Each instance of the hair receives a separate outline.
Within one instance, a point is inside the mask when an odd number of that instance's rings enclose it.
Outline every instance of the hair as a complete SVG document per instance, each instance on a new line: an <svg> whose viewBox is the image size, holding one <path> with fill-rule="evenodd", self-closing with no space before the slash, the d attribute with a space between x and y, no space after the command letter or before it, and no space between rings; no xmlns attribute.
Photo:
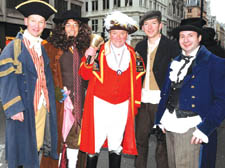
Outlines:
<svg viewBox="0 0 225 168"><path fill-rule="evenodd" d="M75 45L81 55L83 55L85 51L90 45L90 40L91 30L87 23L83 23L78 20L75 20L78 22L79 26L78 35L75 37L67 37L67 35L65 31L65 26L68 20L66 20L62 23L57 24L53 30L52 31L47 41L51 43L54 47L62 49L64 51L68 51L71 46Z"/></svg>

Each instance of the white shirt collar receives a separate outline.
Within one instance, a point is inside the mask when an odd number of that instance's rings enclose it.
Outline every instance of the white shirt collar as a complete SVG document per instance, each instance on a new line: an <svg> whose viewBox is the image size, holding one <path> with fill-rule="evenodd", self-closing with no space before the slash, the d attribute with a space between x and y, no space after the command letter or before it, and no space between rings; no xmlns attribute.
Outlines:
<svg viewBox="0 0 225 168"><path fill-rule="evenodd" d="M193 56L195 58L200 47L200 44L198 47L193 50L190 54L190 56ZM186 56L185 52L186 51L182 50L182 54Z"/></svg>
<svg viewBox="0 0 225 168"><path fill-rule="evenodd" d="M29 40L30 43L29 48L33 48L34 46L34 50L37 52L38 56L41 56L42 54L41 48L41 44L43 40L39 37L35 37L31 35L27 29L24 31L23 37L24 37Z"/></svg>

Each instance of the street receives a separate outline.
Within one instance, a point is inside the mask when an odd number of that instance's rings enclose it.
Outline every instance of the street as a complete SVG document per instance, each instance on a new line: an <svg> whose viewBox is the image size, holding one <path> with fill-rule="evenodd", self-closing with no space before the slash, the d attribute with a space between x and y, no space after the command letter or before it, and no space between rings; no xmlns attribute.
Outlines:
<svg viewBox="0 0 225 168"><path fill-rule="evenodd" d="M225 166L225 121L224 121L218 130L218 140L217 155L217 159L216 168L224 168ZM4 132L5 128L5 117L2 108L1 104L0 106L0 168L7 168L7 164L5 162L4 146L5 136ZM155 162L154 159L154 155L156 139L152 136L151 138L152 138L149 144L149 148L152 150L149 150L148 165L147 167L150 168L156 168ZM98 163L98 167L96 168L108 168L108 152L104 149L103 149L99 157ZM132 156L123 155L122 158L121 168L134 168L134 157Z"/></svg>

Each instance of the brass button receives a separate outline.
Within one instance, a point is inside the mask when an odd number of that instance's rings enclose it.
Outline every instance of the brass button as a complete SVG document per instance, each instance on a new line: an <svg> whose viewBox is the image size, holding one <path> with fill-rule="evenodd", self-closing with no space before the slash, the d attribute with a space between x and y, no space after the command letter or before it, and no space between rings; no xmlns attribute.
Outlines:
<svg viewBox="0 0 225 168"><path fill-rule="evenodd" d="M195 108L195 104L192 104L192 108Z"/></svg>
<svg viewBox="0 0 225 168"><path fill-rule="evenodd" d="M191 88L195 88L194 84L193 86L192 84Z"/></svg>
<svg viewBox="0 0 225 168"><path fill-rule="evenodd" d="M195 78L195 75L192 75L192 78Z"/></svg>
<svg viewBox="0 0 225 168"><path fill-rule="evenodd" d="M195 99L197 97L193 96L192 95L192 99Z"/></svg>

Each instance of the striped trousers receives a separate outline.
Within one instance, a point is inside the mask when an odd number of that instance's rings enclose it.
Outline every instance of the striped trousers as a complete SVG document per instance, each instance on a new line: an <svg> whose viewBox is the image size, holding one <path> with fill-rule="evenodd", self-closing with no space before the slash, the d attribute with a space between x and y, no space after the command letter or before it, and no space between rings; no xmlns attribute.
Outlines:
<svg viewBox="0 0 225 168"><path fill-rule="evenodd" d="M182 134L178 133L171 132L167 131L166 134L166 138L167 148L168 158L169 168L198 168L199 164L199 158L200 148L200 144L194 145L196 144L191 144L192 133L194 132L195 128L192 128L188 130L188 132Z"/></svg>

